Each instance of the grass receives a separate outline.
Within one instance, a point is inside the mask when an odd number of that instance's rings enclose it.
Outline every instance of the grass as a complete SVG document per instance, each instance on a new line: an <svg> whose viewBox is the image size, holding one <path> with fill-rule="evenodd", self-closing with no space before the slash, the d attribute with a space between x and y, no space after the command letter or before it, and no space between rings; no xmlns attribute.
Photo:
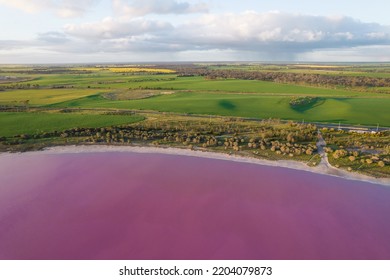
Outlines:
<svg viewBox="0 0 390 280"><path fill-rule="evenodd" d="M238 80L234 79L220 80L207 80L202 77L186 77L184 78L179 78L173 81L148 81L135 83L131 83L130 87L134 88L141 87L150 87L148 88L158 87L164 89L184 90L203 91L218 91L223 92L246 93L268 93L289 94L322 95L356 95L363 94L351 91L336 89L327 89L304 86L283 84L270 82L250 80Z"/></svg>
<svg viewBox="0 0 390 280"><path fill-rule="evenodd" d="M390 114L388 114L388 108L390 108L390 98L338 98L326 97L322 98L310 108L307 108L303 111L295 110L290 105L290 96L251 94L245 95L241 94L207 93L201 93L183 92L170 95L164 95L138 100L120 100L116 101L108 100L98 95L91 96L58 104L55 106L62 107L107 108L152 110L168 112L229 116L235 116L257 118L275 118L288 119L300 121L304 119L304 121L358 124L373 125L390 126Z"/></svg>
<svg viewBox="0 0 390 280"><path fill-rule="evenodd" d="M83 114L77 114L45 113L0 113L0 137L8 137L20 134L33 134L39 132L49 132L57 130L58 131L79 127L80 128L92 128L126 124L137 122L145 119L141 116L133 115L105 115Z"/></svg>
<svg viewBox="0 0 390 280"><path fill-rule="evenodd" d="M329 162L334 166L338 165L339 167L340 168L344 170L348 170L348 167L351 168L351 172L361 173L375 177L388 177L390 173L390 167L388 164L384 167L378 167L378 163L373 163L369 165L365 163L363 165L360 161L356 161L352 162L346 157L346 158L335 159L331 156L329 156Z"/></svg>
<svg viewBox="0 0 390 280"><path fill-rule="evenodd" d="M364 93L341 89L332 89L304 86L284 84L263 81L230 79L224 80L207 80L202 77L183 77L177 78L176 75L167 74L163 75L125 75L118 73L112 73L101 72L92 74L80 74L52 75L36 76L34 81L19 84L38 84L42 87L49 87L61 85L66 86L72 86L78 89L86 89L91 88L104 90L113 89L125 89L154 88L170 90L214 91L240 93L266 93L310 95L333 96L355 96L364 95Z"/></svg>
<svg viewBox="0 0 390 280"><path fill-rule="evenodd" d="M320 64L316 65L312 64L287 64L269 65L252 63L254 64L236 64L219 65L214 65L208 66L209 69L220 70L230 70L253 71L276 72L295 73L318 74L324 75L351 76L382 78L389 78L390 68L390 64L386 63L382 64L375 63L370 65L368 64L364 65L354 64L340 64L336 65Z"/></svg>
<svg viewBox="0 0 390 280"><path fill-rule="evenodd" d="M26 89L22 90L16 90L0 92L0 104L16 104L24 101L29 100L29 104L34 105L44 105L62 102L92 95L97 93L99 91L92 89L82 89L84 90L76 89Z"/></svg>
<svg viewBox="0 0 390 280"><path fill-rule="evenodd" d="M137 73L141 72L152 73L175 73L175 71L169 69L159 68L155 68L135 67L86 67L84 68L73 68L74 70L79 71L94 71L92 72L108 71L116 73Z"/></svg>
<svg viewBox="0 0 390 280"><path fill-rule="evenodd" d="M0 91L0 104L13 105L22 105L23 101L29 100L29 105L61 108L66 107L101 108L136 109L143 109L169 112L262 118L276 118L308 121L373 125L390 126L390 117L387 111L390 106L390 95L371 92L362 92L340 89L331 89L249 80L207 80L202 77L180 77L170 74L146 74L114 73L107 71L98 71L97 73L75 74L52 74L30 75L36 79L30 84L39 84L41 89L12 90ZM143 100L113 100L105 99L100 95L126 91L130 89L140 90L147 89L155 89L161 91L175 91L175 94L151 97ZM288 104L290 99L295 96L317 97L318 102L305 106L304 110L295 110ZM50 87L62 85L75 88L56 89ZM303 69L299 71L311 71Z"/></svg>

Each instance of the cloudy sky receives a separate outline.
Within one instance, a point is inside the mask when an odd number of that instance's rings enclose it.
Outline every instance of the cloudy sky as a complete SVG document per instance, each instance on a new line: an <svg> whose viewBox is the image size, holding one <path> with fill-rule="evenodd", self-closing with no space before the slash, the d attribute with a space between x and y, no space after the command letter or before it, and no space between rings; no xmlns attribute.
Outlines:
<svg viewBox="0 0 390 280"><path fill-rule="evenodd" d="M390 61L390 18L388 14L390 7L388 0L331 0L323 1L301 0L223 0L89 0L0 0L0 63L71 63L177 61L378 61Z"/></svg>

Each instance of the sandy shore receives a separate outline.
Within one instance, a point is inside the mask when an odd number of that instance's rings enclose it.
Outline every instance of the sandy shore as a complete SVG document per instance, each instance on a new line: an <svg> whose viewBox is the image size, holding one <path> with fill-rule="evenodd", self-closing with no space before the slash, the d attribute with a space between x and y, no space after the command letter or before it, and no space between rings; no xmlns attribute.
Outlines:
<svg viewBox="0 0 390 280"><path fill-rule="evenodd" d="M305 171L332 176L341 177L345 179L363 181L380 185L390 186L390 179L384 178L375 178L357 173L353 173L338 169L333 167L329 167L322 165L315 167L310 167L301 162L290 160L285 160L273 161L233 155L229 155L221 153L204 151L200 151L176 148L146 147L138 146L113 146L91 145L82 145L80 146L61 146L48 148L42 151L38 151L23 153L21 154L33 154L37 153L44 154L59 154L82 153L115 152L151 153L156 154L164 154L185 156L198 157L247 163L269 166L281 167ZM5 153L7 154L0 154L0 159L3 157L12 156L12 154Z"/></svg>

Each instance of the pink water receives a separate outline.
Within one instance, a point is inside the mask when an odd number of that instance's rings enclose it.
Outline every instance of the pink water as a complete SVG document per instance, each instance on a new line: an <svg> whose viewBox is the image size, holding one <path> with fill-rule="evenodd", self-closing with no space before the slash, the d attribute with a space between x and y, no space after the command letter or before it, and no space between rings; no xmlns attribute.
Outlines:
<svg viewBox="0 0 390 280"><path fill-rule="evenodd" d="M390 187L382 186L288 169L217 160L156 154L114 153L47 155L37 153L0 157L0 259L390 259Z"/></svg>

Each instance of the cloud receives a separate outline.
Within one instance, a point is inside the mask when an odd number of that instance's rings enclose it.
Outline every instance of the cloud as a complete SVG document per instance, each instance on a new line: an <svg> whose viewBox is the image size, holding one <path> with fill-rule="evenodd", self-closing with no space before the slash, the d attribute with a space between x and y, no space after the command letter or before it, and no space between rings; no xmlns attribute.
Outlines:
<svg viewBox="0 0 390 280"><path fill-rule="evenodd" d="M66 34L59 32L52 31L52 32L41 33L37 35L37 37L33 39L17 40L0 40L0 50L16 50L33 48L36 49L44 49L48 50L55 51L58 46L64 45L74 42L68 38Z"/></svg>
<svg viewBox="0 0 390 280"><path fill-rule="evenodd" d="M67 18L77 17L81 16L87 12L91 7L97 4L101 0L33 0L35 1L27 0L11 0L13 1L5 0L0 0L0 4L6 5L11 7L16 8L28 13L37 13L46 10L53 12L60 17Z"/></svg>
<svg viewBox="0 0 390 280"><path fill-rule="evenodd" d="M33 13L37 12L41 10L45 7L49 7L51 5L51 1L45 0L32 1L24 0L16 0L10 1L4 0L0 0L0 4L8 6L22 10L29 13Z"/></svg>
<svg viewBox="0 0 390 280"><path fill-rule="evenodd" d="M28 41L12 40L0 40L0 50L11 50L18 49L31 46L31 45L35 45Z"/></svg>
<svg viewBox="0 0 390 280"><path fill-rule="evenodd" d="M118 20L108 17L100 22L80 24L81 25L71 24L64 26L65 34L82 39L98 41L103 41L109 39L121 39L128 38L133 36L150 34L157 33L161 35L166 31L172 30L173 26L169 23L160 21L155 21L143 19L138 19L127 21Z"/></svg>
<svg viewBox="0 0 390 280"><path fill-rule="evenodd" d="M53 44L62 44L71 40L64 34L65 33L52 31L53 32L40 33L38 34L37 39L39 41L44 43Z"/></svg>
<svg viewBox="0 0 390 280"><path fill-rule="evenodd" d="M206 49L214 48L259 51L278 51L283 50L291 52L301 52L309 50L333 47L350 47L377 44L390 44L390 27L377 24L361 22L348 17L335 18L331 17L300 15L274 12L265 13L247 12L242 14L212 15L206 15L195 21L179 26L172 37L184 44L197 46L197 48Z"/></svg>
<svg viewBox="0 0 390 280"><path fill-rule="evenodd" d="M175 0L166 0L162 1L158 0L112 0L113 7L115 14L131 18L143 16L149 14L180 14L199 13L203 13L208 12L208 7L206 3L191 4L187 2L179 2Z"/></svg>
<svg viewBox="0 0 390 280"><path fill-rule="evenodd" d="M61 32L52 32L39 34L36 40L29 44L52 51L60 53L89 54L119 54L125 57L139 55L140 59L160 56L162 60L174 57L191 59L201 57L205 60L231 57L232 59L263 60L288 60L301 59L316 60L315 57L322 58L338 58L342 60L351 60L355 58L359 60L380 60L389 59L388 51L390 47L390 27L374 23L365 23L349 17L333 17L305 15L275 12L259 13L253 11L237 14L207 14L186 22L173 24L165 21L152 20L145 17L139 18L118 18L108 17L101 21L88 23L66 25ZM17 42L9 42L5 44L8 48L15 46Z"/></svg>
<svg viewBox="0 0 390 280"><path fill-rule="evenodd" d="M295 52L326 48L349 47L368 45L390 44L390 27L372 23L364 23L348 17L329 17L289 14L274 12L265 13L247 12L242 14L206 15L192 21L174 26L167 22L149 20L144 18L130 20L107 18L100 22L68 25L64 28L66 34L82 39L91 40L126 39L130 36L139 36L142 40L161 45L166 44L170 45L175 44L185 49L227 49L259 51L284 49Z"/></svg>

